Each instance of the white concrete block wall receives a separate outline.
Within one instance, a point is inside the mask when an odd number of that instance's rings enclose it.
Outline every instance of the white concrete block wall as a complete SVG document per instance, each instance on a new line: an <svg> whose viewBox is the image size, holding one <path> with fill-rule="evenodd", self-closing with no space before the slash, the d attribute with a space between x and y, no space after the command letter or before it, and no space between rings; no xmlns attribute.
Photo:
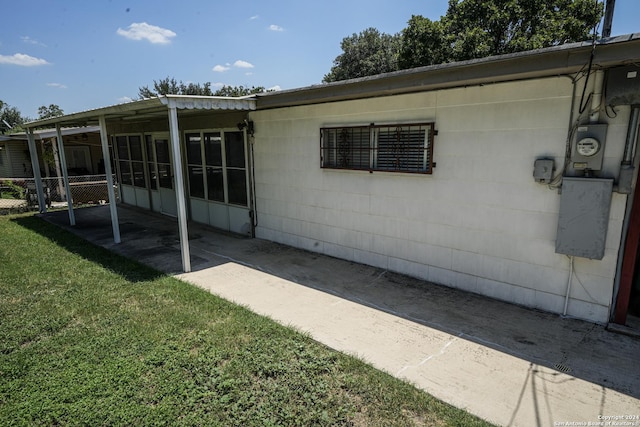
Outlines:
<svg viewBox="0 0 640 427"><path fill-rule="evenodd" d="M552 156L560 169L563 161L573 93L570 79L560 77L540 80L499 84L369 99L251 112L257 131L255 137L255 169L258 219L257 237L403 273L426 280L549 311L562 313L569 274L569 258L554 252L560 197L557 191L535 183L532 176L534 159ZM432 175L333 170L320 168L320 128L324 126L434 121L439 133L434 142L434 160L438 163ZM608 321L626 196L614 194L604 260L577 259L567 314L597 322ZM611 119L605 155L605 173L616 177L623 149L628 114L621 110L615 119Z"/></svg>

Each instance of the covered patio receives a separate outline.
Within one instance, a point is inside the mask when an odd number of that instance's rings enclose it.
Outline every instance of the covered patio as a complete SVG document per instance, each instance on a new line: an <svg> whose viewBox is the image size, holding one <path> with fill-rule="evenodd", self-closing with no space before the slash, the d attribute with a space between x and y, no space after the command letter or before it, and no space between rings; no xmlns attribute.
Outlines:
<svg viewBox="0 0 640 427"><path fill-rule="evenodd" d="M194 171L202 177L205 169L211 169L220 182L232 173L244 175L238 181L246 196L238 198L244 207L241 211L251 218L254 200L251 193L251 160L247 146L247 134L253 132L246 118L247 111L255 110L255 100L250 97L233 98L167 95L146 99L63 116L40 120L26 124L29 147L34 174L40 212L46 213L45 195L38 165L39 161L35 143L34 129L55 126L66 194L71 194L62 137L62 127L77 127L98 126L105 167L113 244L121 243L121 236L113 174L116 164L121 180L119 190L121 196L128 198L125 202L151 210L155 209L177 219L183 272L188 272L192 270L187 225L187 220L196 214L205 220L217 217L218 212L209 212L210 206L205 197L206 180L202 185L202 194L196 194L205 199L205 203L188 202L188 174ZM229 172L223 160L209 168L203 159L213 157L200 148L200 139L209 138L219 143L225 139L219 131L206 135L200 129L225 129L236 128L235 132L241 135L239 142L242 146L241 167L232 163ZM201 164L187 165L193 161L184 157L191 153L180 136L186 129L199 129L193 137L197 145L195 152ZM68 203L68 223L72 226L78 225L73 204ZM229 224L233 206L222 210ZM222 204L229 205L228 190L223 189ZM253 229L246 222L237 226L249 233ZM225 156L220 152L217 157ZM118 140L116 135L123 135Z"/></svg>
<svg viewBox="0 0 640 427"><path fill-rule="evenodd" d="M283 323L309 333L313 338L335 349L358 356L378 368L409 381L440 399L500 425L551 425L555 422L600 422L599 416L635 414L640 406L640 375L636 363L640 348L639 338L610 333L604 326L530 309L400 275L388 271L290 247L285 245L223 232L197 223L188 223L191 273L182 273L181 244L175 218L121 205L117 207L122 243L116 245L109 230L110 208L106 206L77 209L76 226L70 227L66 211L45 213L42 218L97 244L182 279Z"/></svg>

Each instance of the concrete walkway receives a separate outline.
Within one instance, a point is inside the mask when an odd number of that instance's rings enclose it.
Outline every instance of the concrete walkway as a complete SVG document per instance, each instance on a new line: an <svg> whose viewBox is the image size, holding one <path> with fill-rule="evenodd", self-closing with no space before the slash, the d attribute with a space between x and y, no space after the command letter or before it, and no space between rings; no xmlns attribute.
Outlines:
<svg viewBox="0 0 640 427"><path fill-rule="evenodd" d="M613 419L608 417L640 416L640 339L610 332L602 326L532 310L417 280L379 269L300 250L267 241L237 237L194 224L189 225L193 273L179 274L181 263L176 223L173 219L119 206L122 244L113 244L108 206L76 210L77 227L69 228L67 212L48 213L44 219L68 228L93 242L162 270L283 323L307 332L317 340L335 349L358 356L378 368L413 383L434 396L497 424L507 426L536 426L577 425L610 421L640 424L640 420Z"/></svg>

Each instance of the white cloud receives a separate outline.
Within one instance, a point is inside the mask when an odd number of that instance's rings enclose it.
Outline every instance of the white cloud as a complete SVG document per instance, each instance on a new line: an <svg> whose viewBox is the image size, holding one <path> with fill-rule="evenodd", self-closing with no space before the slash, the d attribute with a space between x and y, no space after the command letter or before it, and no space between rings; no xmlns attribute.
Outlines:
<svg viewBox="0 0 640 427"><path fill-rule="evenodd" d="M255 15L253 16L252 16L248 19L253 20L257 20L259 17L259 15Z"/></svg>
<svg viewBox="0 0 640 427"><path fill-rule="evenodd" d="M233 65L238 68L254 68L254 65L248 62L241 60L236 60Z"/></svg>
<svg viewBox="0 0 640 427"><path fill-rule="evenodd" d="M11 56L0 55L0 64L7 64L23 66L35 66L46 65L50 63L45 60L40 58L36 58L25 54L17 53Z"/></svg>
<svg viewBox="0 0 640 427"><path fill-rule="evenodd" d="M119 98L118 99L118 103L128 103L133 101L132 97L124 96Z"/></svg>
<svg viewBox="0 0 640 427"><path fill-rule="evenodd" d="M52 87L63 89L67 89L67 86L63 84L59 83L47 83L47 86Z"/></svg>
<svg viewBox="0 0 640 427"><path fill-rule="evenodd" d="M218 72L224 72L230 69L230 68L227 63L227 65L220 65L218 64L212 68L213 71Z"/></svg>
<svg viewBox="0 0 640 427"><path fill-rule="evenodd" d="M284 28L274 24L271 25L267 28L271 31L281 32L284 31Z"/></svg>
<svg viewBox="0 0 640 427"><path fill-rule="evenodd" d="M21 39L24 43L32 44L33 45L37 45L45 47L47 46L45 44L33 39L28 36L22 36Z"/></svg>
<svg viewBox="0 0 640 427"><path fill-rule="evenodd" d="M274 85L276 86L273 86L269 88L267 88L267 91L280 91L281 89L282 88L278 85Z"/></svg>
<svg viewBox="0 0 640 427"><path fill-rule="evenodd" d="M226 85L225 84L221 82L215 82L217 83L212 83L212 86L216 88L221 88Z"/></svg>
<svg viewBox="0 0 640 427"><path fill-rule="evenodd" d="M166 44L170 43L171 39L176 36L176 33L171 30L148 24L145 22L140 23L132 23L126 31L118 27L117 34L133 40L146 40L155 44Z"/></svg>

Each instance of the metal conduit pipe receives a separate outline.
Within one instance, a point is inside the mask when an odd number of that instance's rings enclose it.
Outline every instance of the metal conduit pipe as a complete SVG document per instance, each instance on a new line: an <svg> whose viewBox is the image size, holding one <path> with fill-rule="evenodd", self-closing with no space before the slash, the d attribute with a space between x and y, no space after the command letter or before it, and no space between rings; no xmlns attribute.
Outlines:
<svg viewBox="0 0 640 427"><path fill-rule="evenodd" d="M637 138L639 118L640 116L640 105L633 105L631 111L628 128L627 137L625 143L624 154L622 162L622 165L633 165L633 160L635 148L635 143Z"/></svg>
<svg viewBox="0 0 640 427"><path fill-rule="evenodd" d="M618 193L625 194L631 194L634 175L634 160L636 148L636 143L638 131L638 127L640 116L640 105L633 105L631 110L622 161L621 162L616 190Z"/></svg>
<svg viewBox="0 0 640 427"><path fill-rule="evenodd" d="M596 70L594 78L594 87L592 97L590 119L590 123L598 123L600 116L600 106L602 102L602 96L604 81L604 70Z"/></svg>

